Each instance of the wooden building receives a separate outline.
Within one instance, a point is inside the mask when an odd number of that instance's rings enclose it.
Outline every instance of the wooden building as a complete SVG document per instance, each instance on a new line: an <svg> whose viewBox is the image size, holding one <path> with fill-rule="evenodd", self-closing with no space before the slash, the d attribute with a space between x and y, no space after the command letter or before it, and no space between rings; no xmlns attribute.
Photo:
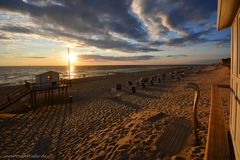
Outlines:
<svg viewBox="0 0 240 160"><path fill-rule="evenodd" d="M231 29L231 62L230 83L230 90L231 88L230 97L230 112L229 125L230 129L231 141L233 145L235 158L238 160L240 160L240 100L240 46L240 0L218 0L218 19L217 26L218 30L219 30L230 27Z"/></svg>
<svg viewBox="0 0 240 160"><path fill-rule="evenodd" d="M36 84L34 84L38 87L43 88L41 87L45 88L44 87L56 86L60 79L60 73L55 71L47 71L49 72L45 72L41 74L37 75L36 75L35 79L36 77Z"/></svg>

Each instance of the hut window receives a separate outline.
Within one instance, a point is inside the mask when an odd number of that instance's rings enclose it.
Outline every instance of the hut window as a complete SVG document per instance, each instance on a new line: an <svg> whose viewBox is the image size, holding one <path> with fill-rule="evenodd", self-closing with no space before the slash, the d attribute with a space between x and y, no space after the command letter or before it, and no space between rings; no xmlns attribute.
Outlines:
<svg viewBox="0 0 240 160"><path fill-rule="evenodd" d="M48 81L51 81L52 77L51 75L48 75Z"/></svg>

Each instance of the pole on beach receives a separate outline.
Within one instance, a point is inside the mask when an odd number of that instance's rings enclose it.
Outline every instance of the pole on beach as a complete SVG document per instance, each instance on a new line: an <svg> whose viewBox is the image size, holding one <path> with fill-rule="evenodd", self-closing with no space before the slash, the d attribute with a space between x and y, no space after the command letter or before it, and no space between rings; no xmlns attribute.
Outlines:
<svg viewBox="0 0 240 160"><path fill-rule="evenodd" d="M69 81L70 79L70 59L69 48L67 48L68 50L68 63L69 75Z"/></svg>

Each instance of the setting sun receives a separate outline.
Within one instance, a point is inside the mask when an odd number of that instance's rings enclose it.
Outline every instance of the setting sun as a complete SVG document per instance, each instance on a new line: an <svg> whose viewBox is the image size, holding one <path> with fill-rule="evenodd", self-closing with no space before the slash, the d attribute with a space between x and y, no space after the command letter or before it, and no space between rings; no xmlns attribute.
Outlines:
<svg viewBox="0 0 240 160"><path fill-rule="evenodd" d="M64 57L66 61L70 60L70 63L73 64L77 63L78 59L77 55L73 53L68 54L70 55L65 55L65 57Z"/></svg>

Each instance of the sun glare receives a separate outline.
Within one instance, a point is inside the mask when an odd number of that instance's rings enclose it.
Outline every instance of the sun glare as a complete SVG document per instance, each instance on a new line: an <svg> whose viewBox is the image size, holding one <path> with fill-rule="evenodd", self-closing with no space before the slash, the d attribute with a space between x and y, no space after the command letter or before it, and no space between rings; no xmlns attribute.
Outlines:
<svg viewBox="0 0 240 160"><path fill-rule="evenodd" d="M75 64L76 63L78 59L76 54L72 53L70 54L65 56L65 60L68 61L69 59L71 64Z"/></svg>

